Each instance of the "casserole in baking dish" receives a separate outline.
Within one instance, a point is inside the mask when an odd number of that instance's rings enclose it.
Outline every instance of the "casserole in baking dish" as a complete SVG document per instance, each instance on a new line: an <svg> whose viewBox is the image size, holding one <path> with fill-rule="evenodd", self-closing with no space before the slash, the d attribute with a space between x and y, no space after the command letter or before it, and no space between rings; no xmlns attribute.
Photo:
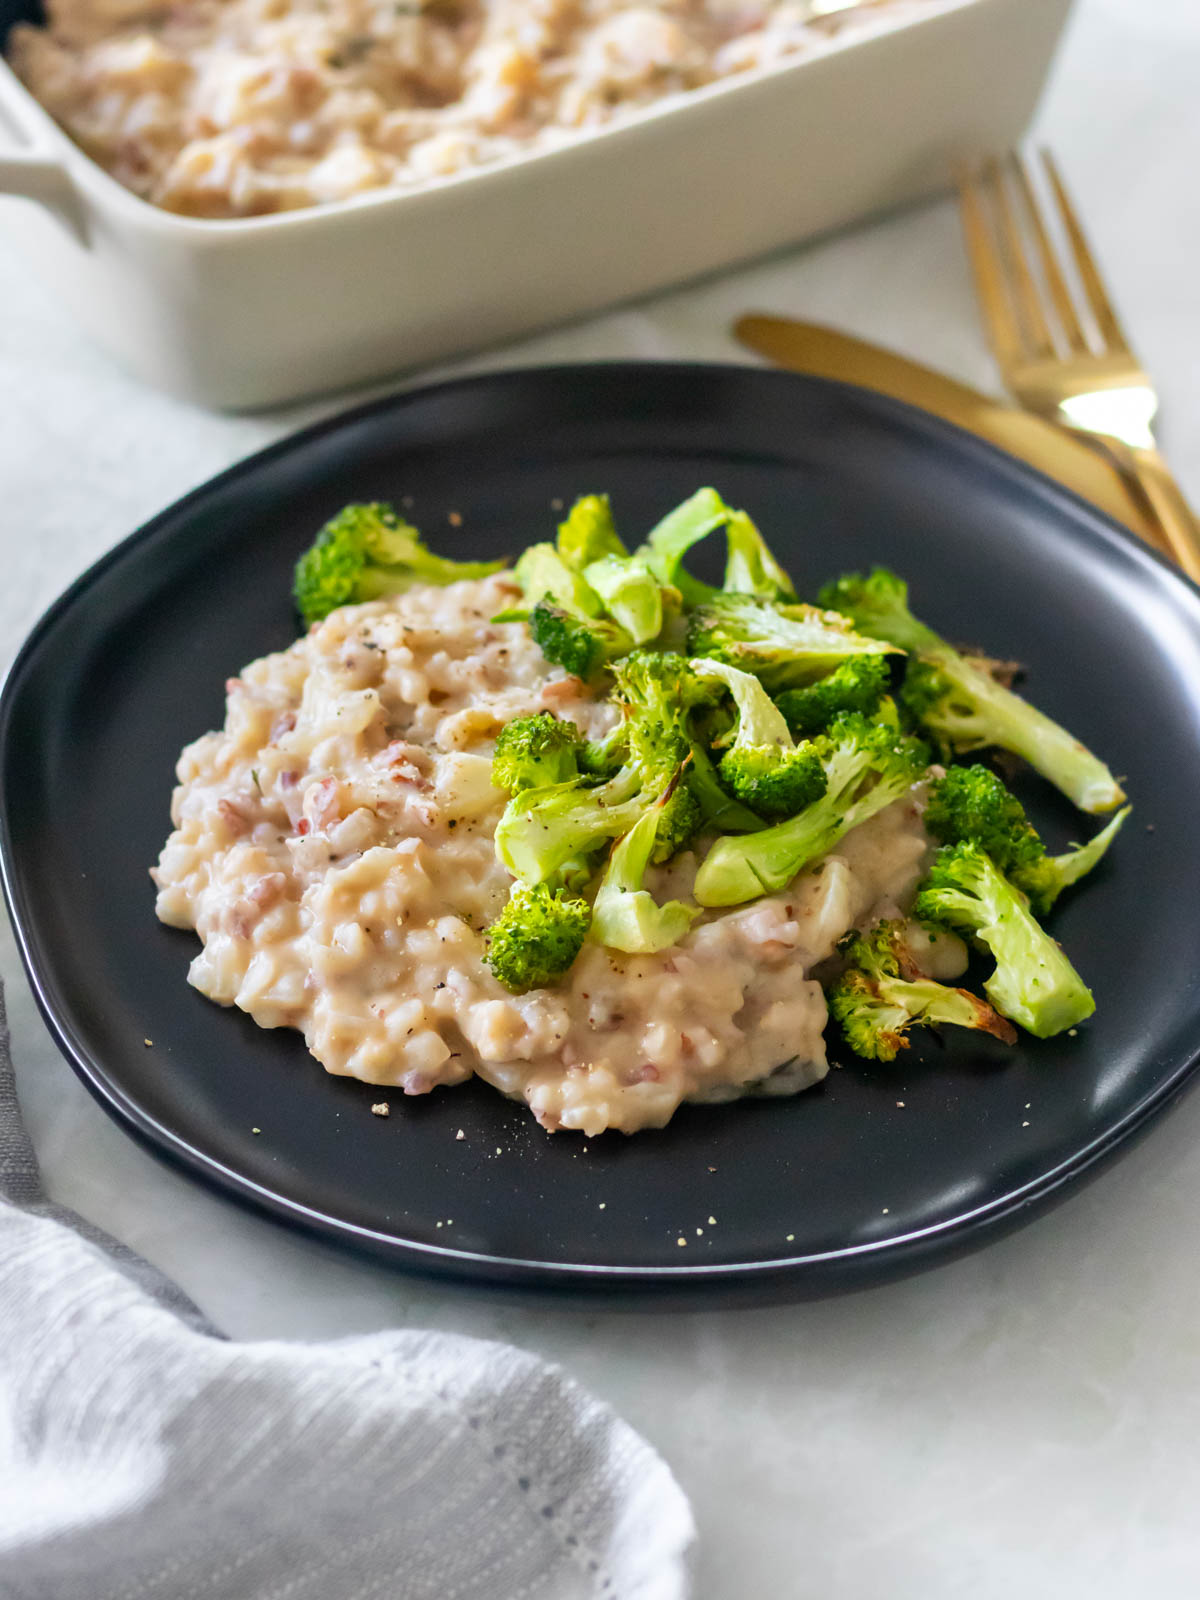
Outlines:
<svg viewBox="0 0 1200 1600"><path fill-rule="evenodd" d="M1070 0L896 0L796 55L723 76L719 43L690 69L703 86L689 89L687 72L660 78L671 94L605 92L574 133L582 72L561 71L568 110L543 94L542 113L496 138L436 124L404 132L393 118L395 152L339 134L332 171L324 148L235 160L201 119L173 124L170 85L136 102L158 117L158 167L101 95L74 117L70 81L54 92L56 60L46 35L18 27L12 47L22 71L126 188L74 144L5 66L0 67L0 120L10 135L0 159L0 188L38 203L0 206L47 277L96 335L145 378L209 404L254 407L353 382L527 331L790 242L939 186L957 153L1012 142L1031 112ZM443 153L442 168L431 170L429 146ZM141 61L105 70L143 72ZM177 212L146 204L131 187Z"/></svg>

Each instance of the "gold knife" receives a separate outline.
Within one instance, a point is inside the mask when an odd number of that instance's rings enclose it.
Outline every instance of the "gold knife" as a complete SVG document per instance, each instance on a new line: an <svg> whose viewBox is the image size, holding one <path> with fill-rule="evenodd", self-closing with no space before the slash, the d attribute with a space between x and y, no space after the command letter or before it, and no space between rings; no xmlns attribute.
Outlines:
<svg viewBox="0 0 1200 1600"><path fill-rule="evenodd" d="M743 344L789 370L860 385L921 408L980 437L1014 455L1102 509L1160 551L1166 550L1160 532L1128 489L1114 462L1079 437L1033 414L1002 403L897 354L826 327L777 316L751 314L739 318L732 331Z"/></svg>

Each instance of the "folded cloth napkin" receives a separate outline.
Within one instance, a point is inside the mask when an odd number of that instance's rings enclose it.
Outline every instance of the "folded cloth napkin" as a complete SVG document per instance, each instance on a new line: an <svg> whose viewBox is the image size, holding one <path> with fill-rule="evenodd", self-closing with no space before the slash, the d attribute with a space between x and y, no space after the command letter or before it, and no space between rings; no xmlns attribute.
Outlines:
<svg viewBox="0 0 1200 1600"><path fill-rule="evenodd" d="M150 1264L42 1194L32 1149L20 1123L0 994L0 1596L7 1600L491 1600L679 1600L686 1595L685 1554L693 1533L688 1503L664 1463L628 1426L554 1367L511 1347L455 1336L406 1330L316 1344L226 1341Z"/></svg>

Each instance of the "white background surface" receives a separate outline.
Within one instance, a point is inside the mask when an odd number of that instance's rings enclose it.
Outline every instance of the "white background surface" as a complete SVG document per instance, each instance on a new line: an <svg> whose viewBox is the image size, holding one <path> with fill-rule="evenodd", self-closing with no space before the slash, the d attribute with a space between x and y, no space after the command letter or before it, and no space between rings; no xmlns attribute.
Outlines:
<svg viewBox="0 0 1200 1600"><path fill-rule="evenodd" d="M1119 1164L1036 1224L964 1262L836 1302L763 1311L639 1314L424 1282L361 1263L248 1215L159 1166L105 1119L59 1057L35 1010L6 930L1 951L21 1097L51 1191L167 1268L231 1335L319 1338L395 1325L435 1327L506 1339L561 1361L657 1444L692 1497L701 1531L696 1590L702 1600L821 1596L823 1600L1038 1600L1052 1596L1181 1600L1200 1594L1200 1268L1194 1238L1200 1203L1200 1096L1191 1096ZM1163 394L1165 447L1194 499L1200 500L1200 200L1195 177L1200 148L1200 16L1194 0L1080 0L1037 130L1059 154L1137 345ZM64 584L147 516L207 476L314 414L314 410L249 418L208 416L133 385L89 347L29 278L0 231L0 538L0 649L5 659ZM993 387L952 206L944 202L488 358L487 365L616 356L747 358L725 333L734 314L755 307L826 321L889 344L982 387Z"/></svg>

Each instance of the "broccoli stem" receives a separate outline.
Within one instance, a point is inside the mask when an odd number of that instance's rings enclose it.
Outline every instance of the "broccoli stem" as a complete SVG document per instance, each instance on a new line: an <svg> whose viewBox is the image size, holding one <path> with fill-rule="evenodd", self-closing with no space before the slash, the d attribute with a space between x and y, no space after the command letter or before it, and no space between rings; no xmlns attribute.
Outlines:
<svg viewBox="0 0 1200 1600"><path fill-rule="evenodd" d="M712 587L695 578L683 568L682 561L688 550L726 523L731 513L719 494L713 488L701 488L660 520L634 556L644 560L661 584L679 589L687 606L698 603L715 592Z"/></svg>
<svg viewBox="0 0 1200 1600"><path fill-rule="evenodd" d="M704 908L739 904L783 889L805 866L831 849L837 840L899 798L910 789L916 775L908 765L898 764L896 770L879 772L872 786L863 788L863 781L872 770L869 753L838 749L827 765L827 793L795 816L755 834L717 839L698 872L694 893Z"/></svg>
<svg viewBox="0 0 1200 1600"><path fill-rule="evenodd" d="M972 665L949 646L939 642L939 648L922 651L922 657L936 667L948 681L951 690L926 719L932 732L951 743L959 754L992 746L1006 749L1022 757L1086 813L1104 813L1123 803L1126 795L1106 765L1080 741L1052 719Z"/></svg>

